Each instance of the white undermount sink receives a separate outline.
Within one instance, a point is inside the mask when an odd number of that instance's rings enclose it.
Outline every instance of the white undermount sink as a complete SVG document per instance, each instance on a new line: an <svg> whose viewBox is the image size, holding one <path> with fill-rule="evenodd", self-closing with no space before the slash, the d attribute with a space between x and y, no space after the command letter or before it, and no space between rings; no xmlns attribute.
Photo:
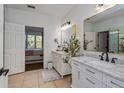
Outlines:
<svg viewBox="0 0 124 93"><path fill-rule="evenodd" d="M92 64L102 67L107 68L111 68L115 67L115 64L110 63L103 61L91 61Z"/></svg>
<svg viewBox="0 0 124 93"><path fill-rule="evenodd" d="M107 62L101 61L92 61L89 63L95 66L101 67L107 69L108 69L115 72L119 74L122 73L120 74L124 73L124 65L120 65Z"/></svg>

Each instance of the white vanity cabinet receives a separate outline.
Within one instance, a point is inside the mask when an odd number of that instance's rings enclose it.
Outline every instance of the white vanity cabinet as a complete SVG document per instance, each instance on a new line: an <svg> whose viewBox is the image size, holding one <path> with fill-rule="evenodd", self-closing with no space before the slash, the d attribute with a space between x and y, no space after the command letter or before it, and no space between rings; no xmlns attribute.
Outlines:
<svg viewBox="0 0 124 93"><path fill-rule="evenodd" d="M72 87L77 88L124 88L124 82L114 78L114 77L111 76L106 74L107 73L105 73L101 71L99 71L87 65L81 63L77 61L73 61L75 60L71 61L72 63Z"/></svg>
<svg viewBox="0 0 124 93"><path fill-rule="evenodd" d="M61 76L63 79L64 74L65 75L71 74L71 68L69 64L68 63L64 63L63 60L64 53L59 51L52 51L52 58L53 66L55 69Z"/></svg>
<svg viewBox="0 0 124 93"><path fill-rule="evenodd" d="M75 87L82 88L80 87L87 88L95 87L93 88L102 87L103 84L102 83L100 79L102 79L102 73L99 72L94 69L90 68L87 66L81 64L75 61L75 63L73 60L72 65L72 87Z"/></svg>

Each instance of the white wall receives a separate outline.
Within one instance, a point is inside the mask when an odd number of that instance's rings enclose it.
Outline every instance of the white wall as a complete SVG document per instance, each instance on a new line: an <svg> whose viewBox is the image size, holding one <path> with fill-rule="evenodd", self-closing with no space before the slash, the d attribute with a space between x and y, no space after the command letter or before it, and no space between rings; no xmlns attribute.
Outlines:
<svg viewBox="0 0 124 93"><path fill-rule="evenodd" d="M10 8L6 8L5 11L5 21L7 22L19 24L30 26L41 27L45 28L44 29L44 65L45 69L47 66L47 62L51 60L51 50L56 49L56 44L54 42L54 38L59 37L60 33L59 28L60 24L59 19L54 17L40 14L32 12L24 11Z"/></svg>

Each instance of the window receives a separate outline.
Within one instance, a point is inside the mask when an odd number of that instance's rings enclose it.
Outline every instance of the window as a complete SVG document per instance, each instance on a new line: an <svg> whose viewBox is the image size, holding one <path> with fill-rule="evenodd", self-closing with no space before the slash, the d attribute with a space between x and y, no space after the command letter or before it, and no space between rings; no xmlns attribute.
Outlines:
<svg viewBox="0 0 124 93"><path fill-rule="evenodd" d="M26 48L29 49L41 49L42 47L42 36L40 35L26 35Z"/></svg>
<svg viewBox="0 0 124 93"><path fill-rule="evenodd" d="M27 48L35 48L35 36L33 35L27 35Z"/></svg>
<svg viewBox="0 0 124 93"><path fill-rule="evenodd" d="M40 36L36 36L36 48L42 48L42 37Z"/></svg>

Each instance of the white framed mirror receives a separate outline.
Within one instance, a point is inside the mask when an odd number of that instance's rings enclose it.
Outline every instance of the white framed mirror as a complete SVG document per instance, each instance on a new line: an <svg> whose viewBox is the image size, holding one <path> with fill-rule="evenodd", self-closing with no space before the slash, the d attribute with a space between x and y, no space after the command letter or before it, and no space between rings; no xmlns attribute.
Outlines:
<svg viewBox="0 0 124 93"><path fill-rule="evenodd" d="M84 20L84 50L91 51L104 52L108 52L116 54L124 54L124 6L122 5L117 5L113 7L91 17Z"/></svg>

